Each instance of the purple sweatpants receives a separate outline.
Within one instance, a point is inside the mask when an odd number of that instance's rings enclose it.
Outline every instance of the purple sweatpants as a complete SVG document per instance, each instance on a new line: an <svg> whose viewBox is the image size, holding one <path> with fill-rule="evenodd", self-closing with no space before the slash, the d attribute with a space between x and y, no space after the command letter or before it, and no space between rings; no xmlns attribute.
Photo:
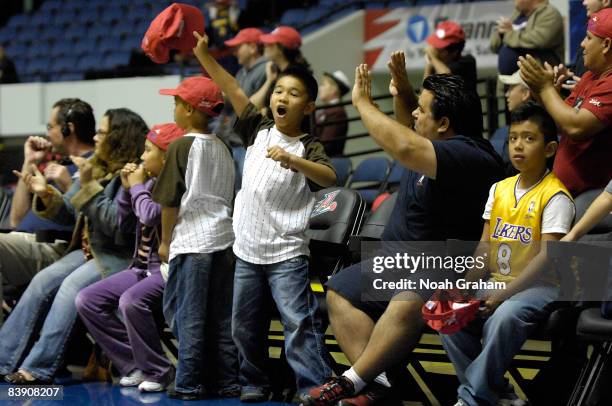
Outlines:
<svg viewBox="0 0 612 406"><path fill-rule="evenodd" d="M152 311L161 307L164 287L164 283L161 273L157 271L146 277L146 271L138 268L128 268L80 291L76 299L77 311L91 334L123 376L135 369L140 369L147 380L162 383L166 382L171 366L163 351ZM121 313L123 321L118 317L117 308Z"/></svg>

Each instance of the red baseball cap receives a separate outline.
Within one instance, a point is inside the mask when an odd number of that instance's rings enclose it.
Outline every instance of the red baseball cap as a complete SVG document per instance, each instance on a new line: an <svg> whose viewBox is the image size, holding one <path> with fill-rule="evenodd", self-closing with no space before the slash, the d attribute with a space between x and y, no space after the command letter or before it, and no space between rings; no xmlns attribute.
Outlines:
<svg viewBox="0 0 612 406"><path fill-rule="evenodd" d="M475 318L479 311L480 301L476 300L463 301L456 296L460 296L458 291L437 291L430 300L425 303L422 308L422 315L427 324L433 329L443 334L452 334L459 331ZM451 300L439 300L446 294L450 296ZM458 298L457 302L452 298Z"/></svg>
<svg viewBox="0 0 612 406"><path fill-rule="evenodd" d="M270 33L268 34L263 34L260 38L260 42L266 44L270 44L279 43L285 47L289 49L296 49L300 48L302 42L301 37L298 31L291 27L287 26L279 26Z"/></svg>
<svg viewBox="0 0 612 406"><path fill-rule="evenodd" d="M238 46L244 43L260 43L260 38L263 34L263 32L256 28L246 28L239 31L237 35L233 38L224 42L225 46L232 47Z"/></svg>
<svg viewBox="0 0 612 406"><path fill-rule="evenodd" d="M166 151L171 142L181 137L185 134L185 131L173 123L166 123L153 126L151 130L147 135L147 139L161 149Z"/></svg>
<svg viewBox="0 0 612 406"><path fill-rule="evenodd" d="M195 46L197 41L193 35L193 30L203 35L205 26L203 13L196 7L179 3L173 3L159 14L151 23L141 43L141 47L145 53L153 61L157 63L165 63L169 61L169 49L177 49L184 55L189 55Z"/></svg>
<svg viewBox="0 0 612 406"><path fill-rule="evenodd" d="M453 21L447 20L439 23L436 27L434 33L427 38L427 43L435 48L440 49L446 48L450 45L465 41L465 33L462 28L461 25Z"/></svg>
<svg viewBox="0 0 612 406"><path fill-rule="evenodd" d="M612 8L604 8L597 12L592 14L588 22L587 29L590 32L594 35L601 38L612 38Z"/></svg>
<svg viewBox="0 0 612 406"><path fill-rule="evenodd" d="M195 76L184 79L176 89L162 89L158 92L163 95L170 95L179 97L198 110L203 112L213 117L218 116L223 107L224 101L221 89L209 78L202 76Z"/></svg>

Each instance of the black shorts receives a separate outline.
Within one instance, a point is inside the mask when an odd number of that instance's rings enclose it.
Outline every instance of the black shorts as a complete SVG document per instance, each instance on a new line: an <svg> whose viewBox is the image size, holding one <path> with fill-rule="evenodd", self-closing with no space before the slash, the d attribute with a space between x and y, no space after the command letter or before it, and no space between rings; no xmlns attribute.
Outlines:
<svg viewBox="0 0 612 406"><path fill-rule="evenodd" d="M333 276L326 284L327 288L332 290L340 295L350 302L354 307L364 312L371 318L376 321L381 317L391 300L380 300L376 301L362 300L362 266L371 268L373 262L370 258L369 260L355 264L343 269ZM421 270L405 278L416 281L416 286L420 285L418 281L422 279L426 279L432 281L441 281L449 277L449 273L436 270ZM408 291L416 293L424 302L430 299L436 289L428 288L418 288L409 290L396 290L395 295ZM369 277L370 273L363 277Z"/></svg>

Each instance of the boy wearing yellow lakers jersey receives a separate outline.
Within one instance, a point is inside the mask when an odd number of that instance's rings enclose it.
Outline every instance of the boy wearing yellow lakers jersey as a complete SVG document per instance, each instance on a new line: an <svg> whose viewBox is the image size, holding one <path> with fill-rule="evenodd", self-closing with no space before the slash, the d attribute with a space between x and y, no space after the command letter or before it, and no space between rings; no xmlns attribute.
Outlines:
<svg viewBox="0 0 612 406"><path fill-rule="evenodd" d="M460 383L457 406L499 405L519 405L524 404L516 395L504 375L513 358L537 324L549 314L548 305L556 299L559 290L544 268L545 250L540 250L540 242L557 241L567 233L571 227L575 211L573 202L564 185L547 167L547 160L552 160L557 148L557 133L555 123L545 109L534 102L526 102L512 113L509 135L509 150L511 162L520 174L501 181L492 186L483 216L485 223L478 254L488 246L490 276L493 280L506 283L506 289L478 292L477 296L484 301L483 317L467 329L452 335L442 335L442 342L455 368Z"/></svg>

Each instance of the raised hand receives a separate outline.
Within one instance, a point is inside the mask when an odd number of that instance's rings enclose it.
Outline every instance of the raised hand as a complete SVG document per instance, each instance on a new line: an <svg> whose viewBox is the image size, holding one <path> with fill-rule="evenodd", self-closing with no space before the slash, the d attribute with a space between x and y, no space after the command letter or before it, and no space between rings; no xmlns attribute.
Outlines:
<svg viewBox="0 0 612 406"><path fill-rule="evenodd" d="M352 92L352 101L353 105L357 108L360 104L367 103L374 104L372 100L371 93L371 79L367 64L361 64L356 67L355 74L355 83Z"/></svg>
<svg viewBox="0 0 612 406"><path fill-rule="evenodd" d="M29 164L31 165L21 172L14 170L13 173L21 179L26 185L31 193L35 193L41 197L47 196L47 181L42 173L40 172L35 164Z"/></svg>
<svg viewBox="0 0 612 406"><path fill-rule="evenodd" d="M24 144L24 164L29 165L33 163L37 163L41 162L44 158L46 154L52 150L52 146L51 142L44 138L39 136L29 136Z"/></svg>
<svg viewBox="0 0 612 406"><path fill-rule="evenodd" d="M78 169L81 186L92 181L93 181L93 168L89 160L85 158L76 156L69 156Z"/></svg>
<svg viewBox="0 0 612 406"><path fill-rule="evenodd" d="M406 92L412 91L408 78L405 61L405 55L403 51L396 51L391 54L390 60L387 65L391 75L391 79L389 85L389 90L392 96L397 96Z"/></svg>
<svg viewBox="0 0 612 406"><path fill-rule="evenodd" d="M196 45L193 49L193 51L196 56L200 55L204 55L208 54L209 50L209 40L208 36L204 33L205 34L201 35L196 31L193 31L193 35L196 39L197 41Z"/></svg>
<svg viewBox="0 0 612 406"><path fill-rule="evenodd" d="M524 82L528 85L530 89L536 93L539 93L547 87L554 87L554 68L546 62L543 67L534 57L528 54L524 57L519 57L518 65L520 69L520 75Z"/></svg>
<svg viewBox="0 0 612 406"><path fill-rule="evenodd" d="M66 192L72 184L72 179L69 171L66 166L54 162L50 162L44 170L44 175L47 180L55 183L59 188L62 192Z"/></svg>
<svg viewBox="0 0 612 406"><path fill-rule="evenodd" d="M266 64L266 80L270 82L273 82L278 76L278 69L276 65L272 61L268 61Z"/></svg>
<svg viewBox="0 0 612 406"><path fill-rule="evenodd" d="M504 34L513 30L512 25L512 21L507 18L502 16L501 18L500 16L496 22L497 24L497 29L498 33L503 34Z"/></svg>

